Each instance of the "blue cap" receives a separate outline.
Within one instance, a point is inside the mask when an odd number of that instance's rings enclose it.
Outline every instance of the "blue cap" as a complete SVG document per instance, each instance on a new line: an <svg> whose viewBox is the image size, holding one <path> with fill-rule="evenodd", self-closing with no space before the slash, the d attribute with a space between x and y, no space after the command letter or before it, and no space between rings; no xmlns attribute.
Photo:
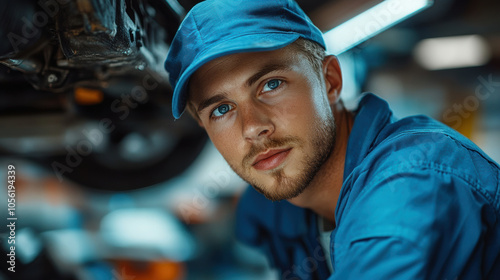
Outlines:
<svg viewBox="0 0 500 280"><path fill-rule="evenodd" d="M169 74L169 79L174 91L172 101L172 111L175 118L179 118L185 109L187 101L187 88L191 75L204 64L219 57L236 53L275 50L286 46L301 37L318 43L325 48L325 44L321 32L293 0L206 0L193 7L181 24L173 40L164 66Z"/></svg>

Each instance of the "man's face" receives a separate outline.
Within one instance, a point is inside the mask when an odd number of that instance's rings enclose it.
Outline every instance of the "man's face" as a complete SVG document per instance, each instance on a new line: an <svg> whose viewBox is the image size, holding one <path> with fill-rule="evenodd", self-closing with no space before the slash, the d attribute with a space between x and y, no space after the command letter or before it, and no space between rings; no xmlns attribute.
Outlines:
<svg viewBox="0 0 500 280"><path fill-rule="evenodd" d="M299 195L309 184L333 150L335 135L335 128L333 114L326 93L323 76L320 78L304 55L290 46L274 51L245 53L228 55L209 62L196 71L190 82L190 100L200 119L200 124L204 127L215 146L236 173L269 199L274 200L290 199Z"/></svg>

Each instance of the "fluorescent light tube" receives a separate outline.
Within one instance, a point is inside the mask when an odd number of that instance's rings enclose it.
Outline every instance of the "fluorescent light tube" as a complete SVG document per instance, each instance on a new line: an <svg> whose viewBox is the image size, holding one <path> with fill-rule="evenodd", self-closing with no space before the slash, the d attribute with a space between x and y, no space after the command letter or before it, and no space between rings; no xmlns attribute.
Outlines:
<svg viewBox="0 0 500 280"><path fill-rule="evenodd" d="M407 18L432 5L433 0L385 0L360 14L350 19L334 28L329 31L325 32L324 37L326 44L328 53L338 55L348 50L374 36L400 22Z"/></svg>

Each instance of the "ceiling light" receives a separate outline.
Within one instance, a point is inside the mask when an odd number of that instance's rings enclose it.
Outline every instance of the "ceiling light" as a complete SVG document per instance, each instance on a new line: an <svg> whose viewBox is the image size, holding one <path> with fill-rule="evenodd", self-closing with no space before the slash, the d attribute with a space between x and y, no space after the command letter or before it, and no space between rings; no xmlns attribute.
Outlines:
<svg viewBox="0 0 500 280"><path fill-rule="evenodd" d="M466 36L459 36L438 38L426 39L418 43L414 50L414 56L417 62L425 68L431 70L472 67L483 65L489 61L491 57L491 51L485 39L478 35L468 35Z"/></svg>
<svg viewBox="0 0 500 280"><path fill-rule="evenodd" d="M424 9L432 5L433 0L420 0L406 1L400 0L387 0L378 4L358 15L337 26L329 31L325 32L324 37L328 52L332 54L338 55L348 50L374 36L394 25Z"/></svg>

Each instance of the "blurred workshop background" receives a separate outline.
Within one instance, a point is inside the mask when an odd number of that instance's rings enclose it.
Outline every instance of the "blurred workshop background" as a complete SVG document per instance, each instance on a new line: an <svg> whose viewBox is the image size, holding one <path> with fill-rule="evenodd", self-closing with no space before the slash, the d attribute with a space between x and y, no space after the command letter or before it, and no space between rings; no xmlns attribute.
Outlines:
<svg viewBox="0 0 500 280"><path fill-rule="evenodd" d="M0 7L0 179L0 219L8 225L9 217L17 217L15 232L15 273L8 271L9 228L0 227L2 257L0 279L76 279L80 280L205 279L278 279L262 255L236 242L233 235L234 215L239 196L246 186L230 169L208 140L206 135L188 115L174 122L170 109L171 90L163 65L169 45L182 18L198 0L2 0ZM325 34L329 53L339 54L344 78L343 98L348 106L354 108L362 92L372 92L386 99L398 117L424 113L447 124L471 139L495 160L500 160L500 2L495 0L298 0L299 4ZM8 165L15 166L15 205L8 205ZM15 209L12 216L7 210L10 206Z"/></svg>

